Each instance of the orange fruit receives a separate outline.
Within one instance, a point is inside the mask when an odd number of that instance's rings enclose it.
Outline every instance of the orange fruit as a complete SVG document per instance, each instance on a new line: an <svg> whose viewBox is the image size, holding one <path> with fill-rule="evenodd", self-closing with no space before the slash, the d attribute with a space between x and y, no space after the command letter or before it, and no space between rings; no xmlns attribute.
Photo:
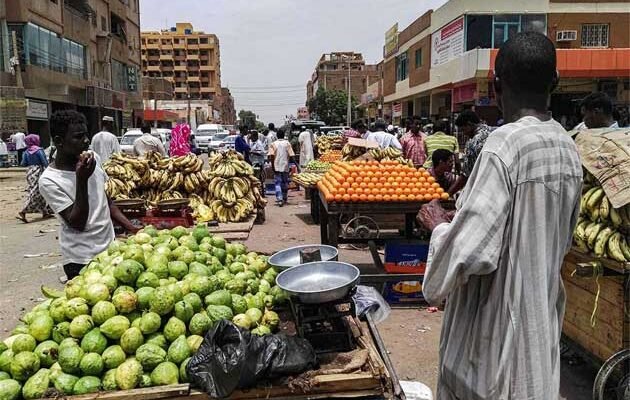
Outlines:
<svg viewBox="0 0 630 400"><path fill-rule="evenodd" d="M354 190L355 194L359 195L363 193L364 191L362 187L356 187Z"/></svg>
<svg viewBox="0 0 630 400"><path fill-rule="evenodd" d="M342 197L343 201L348 202L351 200L351 196L348 194L344 194Z"/></svg>
<svg viewBox="0 0 630 400"><path fill-rule="evenodd" d="M384 195L388 193L388 189L386 187L382 187L379 189L379 193L382 195Z"/></svg>
<svg viewBox="0 0 630 400"><path fill-rule="evenodd" d="M432 200L432 194L426 193L428 194L426 194L423 196L425 201L429 201Z"/></svg>
<svg viewBox="0 0 630 400"><path fill-rule="evenodd" d="M398 195L404 194L403 193L403 189L399 187L395 189L395 193Z"/></svg>
<svg viewBox="0 0 630 400"><path fill-rule="evenodd" d="M363 177L361 176L357 176L356 178L355 176L355 181L356 183L360 183L363 182Z"/></svg>
<svg viewBox="0 0 630 400"><path fill-rule="evenodd" d="M346 182L344 182L350 185L353 183L354 183L354 179L351 175L350 177L346 178Z"/></svg>
<svg viewBox="0 0 630 400"><path fill-rule="evenodd" d="M375 177L373 177L369 180L373 183L375 183L375 184L379 182L379 178Z"/></svg>
<svg viewBox="0 0 630 400"><path fill-rule="evenodd" d="M352 187L351 187L347 189L347 193L350 195L354 194L355 193L355 189Z"/></svg>
<svg viewBox="0 0 630 400"><path fill-rule="evenodd" d="M383 201L383 195L379 194L376 194L375 197L375 201L379 202Z"/></svg>
<svg viewBox="0 0 630 400"><path fill-rule="evenodd" d="M395 202L399 201L399 196L397 194L393 194L392 196L391 194L391 200Z"/></svg>
<svg viewBox="0 0 630 400"><path fill-rule="evenodd" d="M359 196L358 194L355 194L351 195L351 201L354 202L358 201L359 200Z"/></svg>
<svg viewBox="0 0 630 400"><path fill-rule="evenodd" d="M334 198L335 201L338 202L342 201L343 197L343 195L338 193L338 194L335 195Z"/></svg>
<svg viewBox="0 0 630 400"><path fill-rule="evenodd" d="M403 194L408 195L412 193L411 189L409 188L404 188L403 190Z"/></svg>
<svg viewBox="0 0 630 400"><path fill-rule="evenodd" d="M408 199L408 197L404 194L403 194L399 196L399 200L402 201L407 201Z"/></svg>
<svg viewBox="0 0 630 400"><path fill-rule="evenodd" d="M435 189L436 194L437 193L440 193L441 194L445 192L443 188L439 187Z"/></svg>
<svg viewBox="0 0 630 400"><path fill-rule="evenodd" d="M428 177L427 178L427 182L433 183L435 182L435 178L431 176L430 176Z"/></svg>
<svg viewBox="0 0 630 400"><path fill-rule="evenodd" d="M427 193L433 194L434 192L435 194L435 189L433 187L429 187L428 189L427 187Z"/></svg>
<svg viewBox="0 0 630 400"><path fill-rule="evenodd" d="M336 193L341 194L341 195L346 194L347 190L346 188L342 187L341 188L337 188Z"/></svg>
<svg viewBox="0 0 630 400"><path fill-rule="evenodd" d="M383 201L387 202L391 201L391 196L389 194L385 194L383 197Z"/></svg>
<svg viewBox="0 0 630 400"><path fill-rule="evenodd" d="M409 202L410 201L415 201L417 200L416 195L412 194L411 194L407 196Z"/></svg>
<svg viewBox="0 0 630 400"><path fill-rule="evenodd" d="M440 186L437 182L433 182L431 186L434 188L439 188Z"/></svg>
<svg viewBox="0 0 630 400"><path fill-rule="evenodd" d="M359 196L359 200L362 201L367 201L368 196L366 194L362 194Z"/></svg>
<svg viewBox="0 0 630 400"><path fill-rule="evenodd" d="M367 200L371 202L373 202L375 199L375 195L371 194L370 193L367 197Z"/></svg>
<svg viewBox="0 0 630 400"><path fill-rule="evenodd" d="M448 200L449 198L449 194L445 192L443 193L441 193L441 199L444 200Z"/></svg>
<svg viewBox="0 0 630 400"><path fill-rule="evenodd" d="M349 186L351 186L349 182L344 182L341 186L341 187L347 189L351 187Z"/></svg>

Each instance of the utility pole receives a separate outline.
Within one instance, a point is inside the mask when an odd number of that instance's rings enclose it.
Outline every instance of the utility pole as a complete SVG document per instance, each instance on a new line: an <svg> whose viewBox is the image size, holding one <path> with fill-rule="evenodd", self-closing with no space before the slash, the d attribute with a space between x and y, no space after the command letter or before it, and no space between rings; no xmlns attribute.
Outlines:
<svg viewBox="0 0 630 400"><path fill-rule="evenodd" d="M188 124L191 125L191 97L189 92L187 95L187 116Z"/></svg>
<svg viewBox="0 0 630 400"><path fill-rule="evenodd" d="M350 60L348 60L348 77L347 82L348 80L347 99L347 117L346 115L347 123L348 128L351 124L351 67Z"/></svg>
<svg viewBox="0 0 630 400"><path fill-rule="evenodd" d="M152 78L150 78L151 80L151 84L153 91L153 101L154 121L154 128L158 128L157 106L157 98L155 85L156 81Z"/></svg>
<svg viewBox="0 0 630 400"><path fill-rule="evenodd" d="M20 59L18 50L17 46L17 42L16 31L12 31L12 40L13 52L13 56L15 60L14 70L16 74L16 85L21 88L23 87L23 83L21 71Z"/></svg>

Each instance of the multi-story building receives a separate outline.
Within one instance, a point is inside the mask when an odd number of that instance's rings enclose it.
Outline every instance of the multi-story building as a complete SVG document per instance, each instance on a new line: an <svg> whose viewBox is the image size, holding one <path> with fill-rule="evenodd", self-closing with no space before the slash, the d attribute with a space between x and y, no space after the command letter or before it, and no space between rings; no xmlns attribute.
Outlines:
<svg viewBox="0 0 630 400"><path fill-rule="evenodd" d="M157 32L142 32L142 70L144 76L153 77L162 77L172 81L175 89L175 99L185 100L189 98L195 100L212 100L216 96L221 96L220 52L219 41L216 35L193 30L192 23L177 23L175 27Z"/></svg>
<svg viewBox="0 0 630 400"><path fill-rule="evenodd" d="M490 123L495 123L499 117L492 81L495 58L499 47L516 33L530 30L546 33L557 45L558 68L561 78L559 86L552 96L551 109L555 117L569 127L575 122L578 99L591 92L599 90L607 92L617 103L620 108L627 108L630 96L629 85L630 69L629 0L602 2L579 0L530 0L524 12L523 3L515 0L450 0L440 8L428 11L400 32L396 30L387 32L384 50L383 73L384 116L397 123L406 116L415 115L426 117L448 117L470 107Z"/></svg>
<svg viewBox="0 0 630 400"><path fill-rule="evenodd" d="M380 79L379 74L375 65L366 65L365 61L361 53L349 52L334 52L323 54L320 58L311 77L307 84L307 100L313 97L317 91L319 87L329 90L338 90L347 91L348 87L348 79L350 79L350 92L358 101L365 92L368 86Z"/></svg>
<svg viewBox="0 0 630 400"><path fill-rule="evenodd" d="M17 55L20 63L19 71L9 75L0 73L0 86L23 86L26 105L26 130L40 134L44 143L48 143L49 117L55 110L73 108L87 115L90 132L98 131L102 116L107 115L115 117L117 129L134 126L134 109L141 111L142 104L139 74L140 54L139 0L0 0L0 71L8 72L11 68L10 58Z"/></svg>

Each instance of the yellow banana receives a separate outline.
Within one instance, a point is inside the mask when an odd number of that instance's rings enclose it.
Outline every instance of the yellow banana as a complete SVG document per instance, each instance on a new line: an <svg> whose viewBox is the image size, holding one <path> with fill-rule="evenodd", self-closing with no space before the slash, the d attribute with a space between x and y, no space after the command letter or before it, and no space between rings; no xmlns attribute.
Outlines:
<svg viewBox="0 0 630 400"><path fill-rule="evenodd" d="M609 219L613 227L617 228L621 226L623 222L622 218L618 210L610 206L609 215Z"/></svg>
<svg viewBox="0 0 630 400"><path fill-rule="evenodd" d="M599 203L604 195L604 190L600 187L598 187L588 199L586 203L586 208L590 211L592 211Z"/></svg>
<svg viewBox="0 0 630 400"><path fill-rule="evenodd" d="M606 245L609 239L614 232L611 228L607 227L599 232L596 238L595 243L593 250L596 256L600 257L604 255L606 251Z"/></svg>
<svg viewBox="0 0 630 400"><path fill-rule="evenodd" d="M621 248L621 241L622 237L619 232L615 232L615 233L611 235L607 243L608 251L608 255L612 258L617 261L623 262L627 261Z"/></svg>
<svg viewBox="0 0 630 400"><path fill-rule="evenodd" d="M610 208L610 204L608 198L604 195L600 203L599 210L599 218L603 220L607 220L609 216Z"/></svg>
<svg viewBox="0 0 630 400"><path fill-rule="evenodd" d="M620 239L620 248L623 254L626 261L630 261L630 246L629 246L626 238L622 236Z"/></svg>
<svg viewBox="0 0 630 400"><path fill-rule="evenodd" d="M593 249L595 244L596 239L599 233L603 228L603 224L596 223L590 231L590 233L587 237L587 243L589 247L589 248Z"/></svg>

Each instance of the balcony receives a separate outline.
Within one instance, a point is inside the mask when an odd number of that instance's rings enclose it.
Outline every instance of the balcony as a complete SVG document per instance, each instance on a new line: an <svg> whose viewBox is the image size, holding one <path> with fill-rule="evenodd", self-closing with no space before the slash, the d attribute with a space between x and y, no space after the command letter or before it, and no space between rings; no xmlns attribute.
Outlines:
<svg viewBox="0 0 630 400"><path fill-rule="evenodd" d="M172 72L174 69L172 65L162 65L161 68L162 72Z"/></svg>
<svg viewBox="0 0 630 400"><path fill-rule="evenodd" d="M198 76L188 76L188 82L200 82L200 77Z"/></svg>
<svg viewBox="0 0 630 400"><path fill-rule="evenodd" d="M209 43L200 43L199 46L200 49L211 49L215 46L214 42L215 41L211 39L207 42Z"/></svg>
<svg viewBox="0 0 630 400"><path fill-rule="evenodd" d="M185 55L175 55L174 58L175 61L186 61L187 59Z"/></svg>
<svg viewBox="0 0 630 400"><path fill-rule="evenodd" d="M214 93L214 91L215 91L213 87L201 87L201 92L204 93Z"/></svg>
<svg viewBox="0 0 630 400"><path fill-rule="evenodd" d="M184 42L181 42L177 43L173 43L173 48L176 49L184 49L186 48L186 44Z"/></svg>
<svg viewBox="0 0 630 400"><path fill-rule="evenodd" d="M161 62L162 61L173 61L174 59L172 54L160 54L159 58Z"/></svg>
<svg viewBox="0 0 630 400"><path fill-rule="evenodd" d="M161 45L161 49L164 50L173 50L173 46L172 42L167 42L169 43L162 43Z"/></svg>
<svg viewBox="0 0 630 400"><path fill-rule="evenodd" d="M175 65L174 68L175 71L181 71L186 72L187 70L187 66L185 65Z"/></svg>
<svg viewBox="0 0 630 400"><path fill-rule="evenodd" d="M215 66L213 65L201 65L200 68L201 71L213 71L215 70Z"/></svg>
<svg viewBox="0 0 630 400"><path fill-rule="evenodd" d="M197 50L199 49L199 44L194 44L188 43L186 47L188 48L186 49L190 49Z"/></svg>
<svg viewBox="0 0 630 400"><path fill-rule="evenodd" d="M187 87L183 86L184 87L175 87L175 93L187 93Z"/></svg>
<svg viewBox="0 0 630 400"><path fill-rule="evenodd" d="M188 72L199 72L199 66L193 65L189 65L188 68Z"/></svg>
<svg viewBox="0 0 630 400"><path fill-rule="evenodd" d="M145 47L148 49L152 49L159 50L160 48L160 47L159 43L147 43Z"/></svg>
<svg viewBox="0 0 630 400"><path fill-rule="evenodd" d="M151 65L147 66L147 71L150 72L159 72L161 71L161 67L158 65Z"/></svg>
<svg viewBox="0 0 630 400"><path fill-rule="evenodd" d="M187 56L187 60L192 61L199 61L199 55L197 54L188 54Z"/></svg>

